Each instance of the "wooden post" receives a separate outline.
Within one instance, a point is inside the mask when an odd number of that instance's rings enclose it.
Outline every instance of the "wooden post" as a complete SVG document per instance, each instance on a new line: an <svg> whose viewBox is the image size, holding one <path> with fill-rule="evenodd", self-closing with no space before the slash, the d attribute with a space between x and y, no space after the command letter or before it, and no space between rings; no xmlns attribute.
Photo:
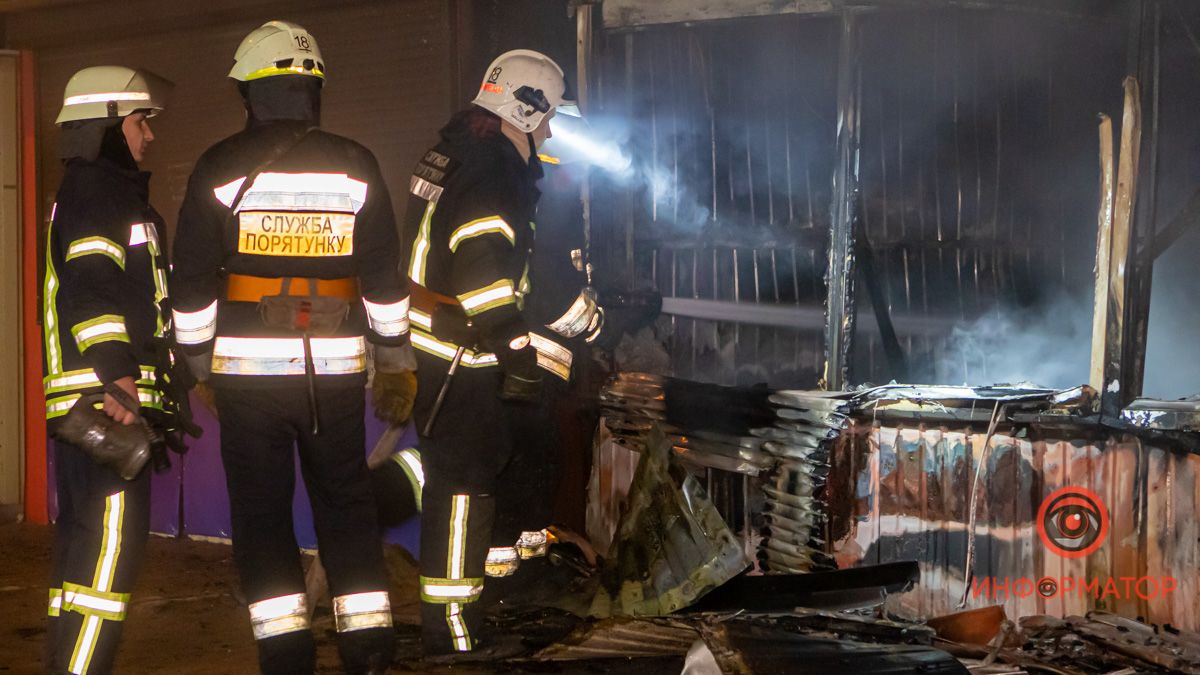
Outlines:
<svg viewBox="0 0 1200 675"><path fill-rule="evenodd" d="M1096 262L1094 270L1094 309L1092 329L1091 363L1088 383L1098 391L1102 391L1104 382L1104 362L1109 283L1109 274L1115 190L1112 120L1109 116L1101 114L1099 128L1100 190L1096 252Z"/></svg>

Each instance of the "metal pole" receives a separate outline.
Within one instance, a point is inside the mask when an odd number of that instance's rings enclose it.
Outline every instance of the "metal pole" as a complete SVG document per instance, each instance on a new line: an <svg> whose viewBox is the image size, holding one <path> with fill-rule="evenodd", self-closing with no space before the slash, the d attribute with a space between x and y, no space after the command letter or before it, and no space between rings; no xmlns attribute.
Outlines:
<svg viewBox="0 0 1200 675"><path fill-rule="evenodd" d="M589 73L592 57L592 5L584 4L576 7L576 85L577 101L581 111L585 114L589 112ZM583 243L583 261L588 285L592 284L593 267L591 260L591 208L590 169L584 168L585 173L580 186L580 198L582 209Z"/></svg>
<svg viewBox="0 0 1200 675"><path fill-rule="evenodd" d="M846 388L855 319L854 290L854 224L858 215L860 118L858 22L855 11L843 10L842 15L838 65L837 120L837 159L832 178L831 225L830 248L825 282L827 287L824 372L819 385L826 390L837 391Z"/></svg>

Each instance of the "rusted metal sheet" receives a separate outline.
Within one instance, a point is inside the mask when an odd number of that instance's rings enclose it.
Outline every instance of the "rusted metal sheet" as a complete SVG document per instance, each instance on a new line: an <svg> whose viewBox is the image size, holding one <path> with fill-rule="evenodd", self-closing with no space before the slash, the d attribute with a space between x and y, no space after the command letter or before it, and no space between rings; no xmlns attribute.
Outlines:
<svg viewBox="0 0 1200 675"><path fill-rule="evenodd" d="M1083 614L1094 608L1193 630L1200 626L1200 538L1194 515L1200 505L1200 456L1147 445L1134 436L1079 433L1080 438L1044 436L1037 429L1019 426L989 435L981 429L909 423L896 424L859 417L844 435L832 457L831 491L843 495L831 505L832 551L840 566L915 559L922 564L922 582L911 592L893 599L893 609L908 617L931 617L968 607L1002 604L1010 616ZM1039 509L1051 494L1068 486L1093 492L1106 512L1107 531L1093 553L1067 558L1049 547L1039 529ZM974 566L966 570L971 521L974 525ZM976 494L974 520L971 515L972 493ZM1040 585L1050 579L1057 588Z"/></svg>

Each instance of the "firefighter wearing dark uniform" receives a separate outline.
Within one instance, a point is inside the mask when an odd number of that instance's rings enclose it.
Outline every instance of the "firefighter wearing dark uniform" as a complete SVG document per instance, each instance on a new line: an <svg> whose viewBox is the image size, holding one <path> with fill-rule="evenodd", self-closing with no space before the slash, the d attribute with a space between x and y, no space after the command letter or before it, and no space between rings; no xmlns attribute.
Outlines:
<svg viewBox="0 0 1200 675"><path fill-rule="evenodd" d="M545 553L548 503L519 517L512 515L504 487L517 484L521 467L541 466L554 461L550 419L544 401L543 380L568 380L572 355L557 333L576 335L599 328L600 316L596 311L562 320L556 333L531 329L534 320L526 315L524 301L533 286L528 269L535 235L536 182L542 174L535 147L546 138L554 109L567 109L563 71L542 53L520 50L504 54L492 63L473 108L455 115L441 133L441 141L425 155L413 173L406 231L408 273L413 286L412 341L417 351L419 384L414 418L420 430L429 422L452 364L457 364L429 435L422 442L420 462L424 472L420 564L424 649L430 653L471 651L479 640L479 600L485 574L511 574L520 558Z"/></svg>
<svg viewBox="0 0 1200 675"><path fill-rule="evenodd" d="M248 110L247 129L210 147L195 166L181 211L174 260L176 334L198 376L213 386L221 428L222 456L230 496L234 553L264 672L312 672L314 646L292 516L295 447L311 502L322 562L327 570L341 657L349 673L383 671L390 664L393 637L387 580L364 453L364 394L370 345L375 375L373 396L412 399L415 363L409 343L407 284L399 270L398 241L389 195L372 153L354 142L316 129L325 67L312 35L295 24L273 20L250 34L239 47L231 77L237 80Z"/></svg>
<svg viewBox="0 0 1200 675"><path fill-rule="evenodd" d="M137 169L146 146L153 138L145 119L161 110L168 83L149 73L116 66L85 68L70 79L57 123L62 125L65 172L52 214L47 243L44 285L45 388L48 425L53 435L76 401L113 384L137 399L144 408L163 408L162 395L157 385L154 339L165 337L166 262L161 244L162 220L148 202L148 174ZM49 672L102 673L110 671L148 534L150 471L143 471L133 480L124 480L114 469L94 462L81 448L58 439L54 446L58 508L49 598L48 665ZM120 423L132 423L134 415L106 396L103 408Z"/></svg>

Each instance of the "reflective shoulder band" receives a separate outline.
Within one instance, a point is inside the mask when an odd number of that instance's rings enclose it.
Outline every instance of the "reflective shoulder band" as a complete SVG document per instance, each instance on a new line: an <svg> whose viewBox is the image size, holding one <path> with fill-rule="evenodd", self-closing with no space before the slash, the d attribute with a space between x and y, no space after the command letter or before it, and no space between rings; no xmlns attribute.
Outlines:
<svg viewBox="0 0 1200 675"><path fill-rule="evenodd" d="M537 352L537 362L540 367L554 374L564 380L569 380L573 358L570 350L545 337L531 332L531 342Z"/></svg>
<svg viewBox="0 0 1200 675"><path fill-rule="evenodd" d="M378 334L385 337L397 337L409 331L409 317L410 299L407 297L402 300L392 303L375 303L363 298L363 302L368 318L369 327Z"/></svg>
<svg viewBox="0 0 1200 675"><path fill-rule="evenodd" d="M392 619L387 591L373 591L339 596L332 598L337 632L346 632L370 628L388 628L392 626Z"/></svg>
<svg viewBox="0 0 1200 675"><path fill-rule="evenodd" d="M213 300L206 308L193 312L185 312L178 310L172 310L176 341L183 345L192 345L201 344L214 338L218 306L217 300Z"/></svg>
<svg viewBox="0 0 1200 675"><path fill-rule="evenodd" d="M467 603L476 601L482 592L484 582L483 578L470 578L458 579L436 578L421 576L420 580L422 601L435 604L458 603Z"/></svg>
<svg viewBox="0 0 1200 675"><path fill-rule="evenodd" d="M287 633L308 630L309 624L306 594L298 593L263 600L250 604L248 608L253 629L254 639L259 640Z"/></svg>
<svg viewBox="0 0 1200 675"><path fill-rule="evenodd" d="M515 244L515 234L511 226L499 216L489 216L465 223L454 230L449 239L449 247L452 252L456 252L458 245L465 240L489 234L500 234L511 244Z"/></svg>
<svg viewBox="0 0 1200 675"><path fill-rule="evenodd" d="M97 254L107 256L123 270L125 266L126 257L124 248L110 239L99 236L93 236L80 239L70 243L64 260L69 261L88 255Z"/></svg>

